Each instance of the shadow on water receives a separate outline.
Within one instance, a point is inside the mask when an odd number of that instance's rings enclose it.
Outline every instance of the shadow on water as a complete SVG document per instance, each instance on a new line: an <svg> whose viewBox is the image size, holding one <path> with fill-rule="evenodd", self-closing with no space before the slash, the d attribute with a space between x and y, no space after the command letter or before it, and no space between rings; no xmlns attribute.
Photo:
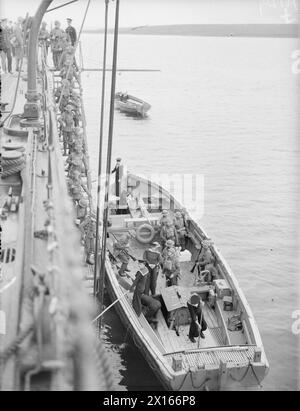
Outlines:
<svg viewBox="0 0 300 411"><path fill-rule="evenodd" d="M120 115L124 116L125 117L133 119L131 120L142 121L147 121L149 119L149 115L147 114L144 116L142 116L138 114L132 113L128 113L119 111Z"/></svg>
<svg viewBox="0 0 300 411"><path fill-rule="evenodd" d="M162 386L145 360L142 355L136 347L132 339L120 320L114 307L106 313L104 318L105 336L106 345L110 351L112 362L113 362L112 367L115 368L119 363L119 376L114 372L116 387L120 386L124 387L129 391L162 391L163 387ZM105 295L104 302L105 306L111 305L111 301L107 293Z"/></svg>

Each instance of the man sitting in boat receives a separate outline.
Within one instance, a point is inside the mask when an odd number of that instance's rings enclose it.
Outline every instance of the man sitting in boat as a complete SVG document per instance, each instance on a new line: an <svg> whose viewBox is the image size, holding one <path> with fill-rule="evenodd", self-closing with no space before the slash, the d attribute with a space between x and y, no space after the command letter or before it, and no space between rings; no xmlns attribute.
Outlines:
<svg viewBox="0 0 300 411"><path fill-rule="evenodd" d="M172 240L177 247L178 241L178 237L176 229L171 220L168 220L162 227L160 232L160 236L163 248L168 240Z"/></svg>
<svg viewBox="0 0 300 411"><path fill-rule="evenodd" d="M161 309L161 304L159 300L152 296L147 295L142 293L141 300L143 306L142 310L149 324L155 328L157 327L158 320L156 318L157 312L158 314L159 309Z"/></svg>
<svg viewBox="0 0 300 411"><path fill-rule="evenodd" d="M162 254L163 262L162 267L163 265L163 273L166 277L166 283L167 287L175 285L179 284L178 283L178 278L180 275L180 266L175 246L174 241L170 240L167 240L165 249L164 249Z"/></svg>
<svg viewBox="0 0 300 411"><path fill-rule="evenodd" d="M203 247L198 260L196 263L197 267L199 267L199 276L201 276L202 271L208 272L211 274L209 275L206 274L206 281L211 283L213 279L218 277L218 274L216 269L214 266L214 262L215 260L210 249L210 243L204 240L202 243L202 247Z"/></svg>
<svg viewBox="0 0 300 411"><path fill-rule="evenodd" d="M160 264L162 264L163 260L160 252L159 251L160 245L158 242L154 242L150 247L149 249L145 250L144 255L143 253L143 258L146 262L146 265L149 271L148 281L147 284L145 294L149 295L149 291L151 291L151 294L155 296L156 292L157 278L158 276Z"/></svg>
<svg viewBox="0 0 300 411"><path fill-rule="evenodd" d="M198 294L193 294L187 304L191 318L191 322L189 332L189 337L192 343L196 342L195 338L199 336L204 339L205 337L203 331L207 330L207 324L204 318L203 311L204 303L201 298Z"/></svg>
<svg viewBox="0 0 300 411"><path fill-rule="evenodd" d="M130 238L128 234L123 234L117 242L115 242L113 247L114 251L114 257L118 259L122 264L119 270L119 275L121 276L125 276L125 272L131 272L128 268L128 264L130 259L130 257L128 253L129 249L129 238Z"/></svg>
<svg viewBox="0 0 300 411"><path fill-rule="evenodd" d="M134 309L137 315L140 316L142 312L142 304L141 299L142 295L145 291L148 276L149 272L146 266L146 264L144 260L138 260L138 264L139 270L137 271L135 279L130 289L131 293L134 290L133 298L132 303Z"/></svg>

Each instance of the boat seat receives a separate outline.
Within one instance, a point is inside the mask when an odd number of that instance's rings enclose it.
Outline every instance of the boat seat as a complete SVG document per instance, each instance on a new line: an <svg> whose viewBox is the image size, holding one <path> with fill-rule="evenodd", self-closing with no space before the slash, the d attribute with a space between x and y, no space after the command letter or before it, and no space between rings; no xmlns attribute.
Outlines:
<svg viewBox="0 0 300 411"><path fill-rule="evenodd" d="M148 217L133 217L124 219L124 222L126 227L130 227L131 225L135 226L139 224L150 223L156 226L158 225L158 217L150 216Z"/></svg>

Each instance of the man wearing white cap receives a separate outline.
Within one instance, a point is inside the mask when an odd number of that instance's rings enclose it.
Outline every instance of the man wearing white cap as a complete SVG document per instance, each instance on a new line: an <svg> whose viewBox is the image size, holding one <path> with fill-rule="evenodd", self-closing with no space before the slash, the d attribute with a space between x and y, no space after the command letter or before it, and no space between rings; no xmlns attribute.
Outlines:
<svg viewBox="0 0 300 411"><path fill-rule="evenodd" d="M191 318L191 322L189 332L189 337L192 343L196 342L195 337L200 337L204 339L205 337L203 331L207 330L207 324L205 320L203 315L203 311L204 303L201 298L198 294L194 294L189 298L191 299L187 302L187 306L189 310Z"/></svg>

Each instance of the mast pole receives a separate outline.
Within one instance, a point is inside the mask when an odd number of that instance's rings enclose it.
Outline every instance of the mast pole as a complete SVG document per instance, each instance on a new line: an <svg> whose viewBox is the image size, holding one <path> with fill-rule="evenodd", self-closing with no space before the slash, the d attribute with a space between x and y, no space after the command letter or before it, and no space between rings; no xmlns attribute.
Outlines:
<svg viewBox="0 0 300 411"><path fill-rule="evenodd" d="M102 243L101 264L100 269L101 281L99 290L100 309L100 313L102 312L103 304L103 289L105 272L106 250L107 231L108 209L109 190L110 186L111 166L112 147L113 139L114 112L115 92L116 81L117 63L118 36L119 22L119 6L120 0L116 0L115 20L114 37L113 61L112 70L111 94L110 103L109 133L108 136L107 161L106 174L105 197L104 204L103 232L102 237ZM101 316L99 319L99 327L101 330Z"/></svg>
<svg viewBox="0 0 300 411"><path fill-rule="evenodd" d="M103 61L102 88L101 104L100 125L99 153L98 162L98 175L97 198L97 203L96 226L96 236L95 253L94 276L94 297L96 296L97 280L98 259L99 239L99 231L100 209L100 199L102 168L102 158L103 136L104 112L105 93L106 79L106 66L107 44L108 16L108 8L109 0L105 0L105 25L104 38ZM99 279L99 286L101 290L104 286L104 273L100 272ZM101 303L103 298L101 293Z"/></svg>

